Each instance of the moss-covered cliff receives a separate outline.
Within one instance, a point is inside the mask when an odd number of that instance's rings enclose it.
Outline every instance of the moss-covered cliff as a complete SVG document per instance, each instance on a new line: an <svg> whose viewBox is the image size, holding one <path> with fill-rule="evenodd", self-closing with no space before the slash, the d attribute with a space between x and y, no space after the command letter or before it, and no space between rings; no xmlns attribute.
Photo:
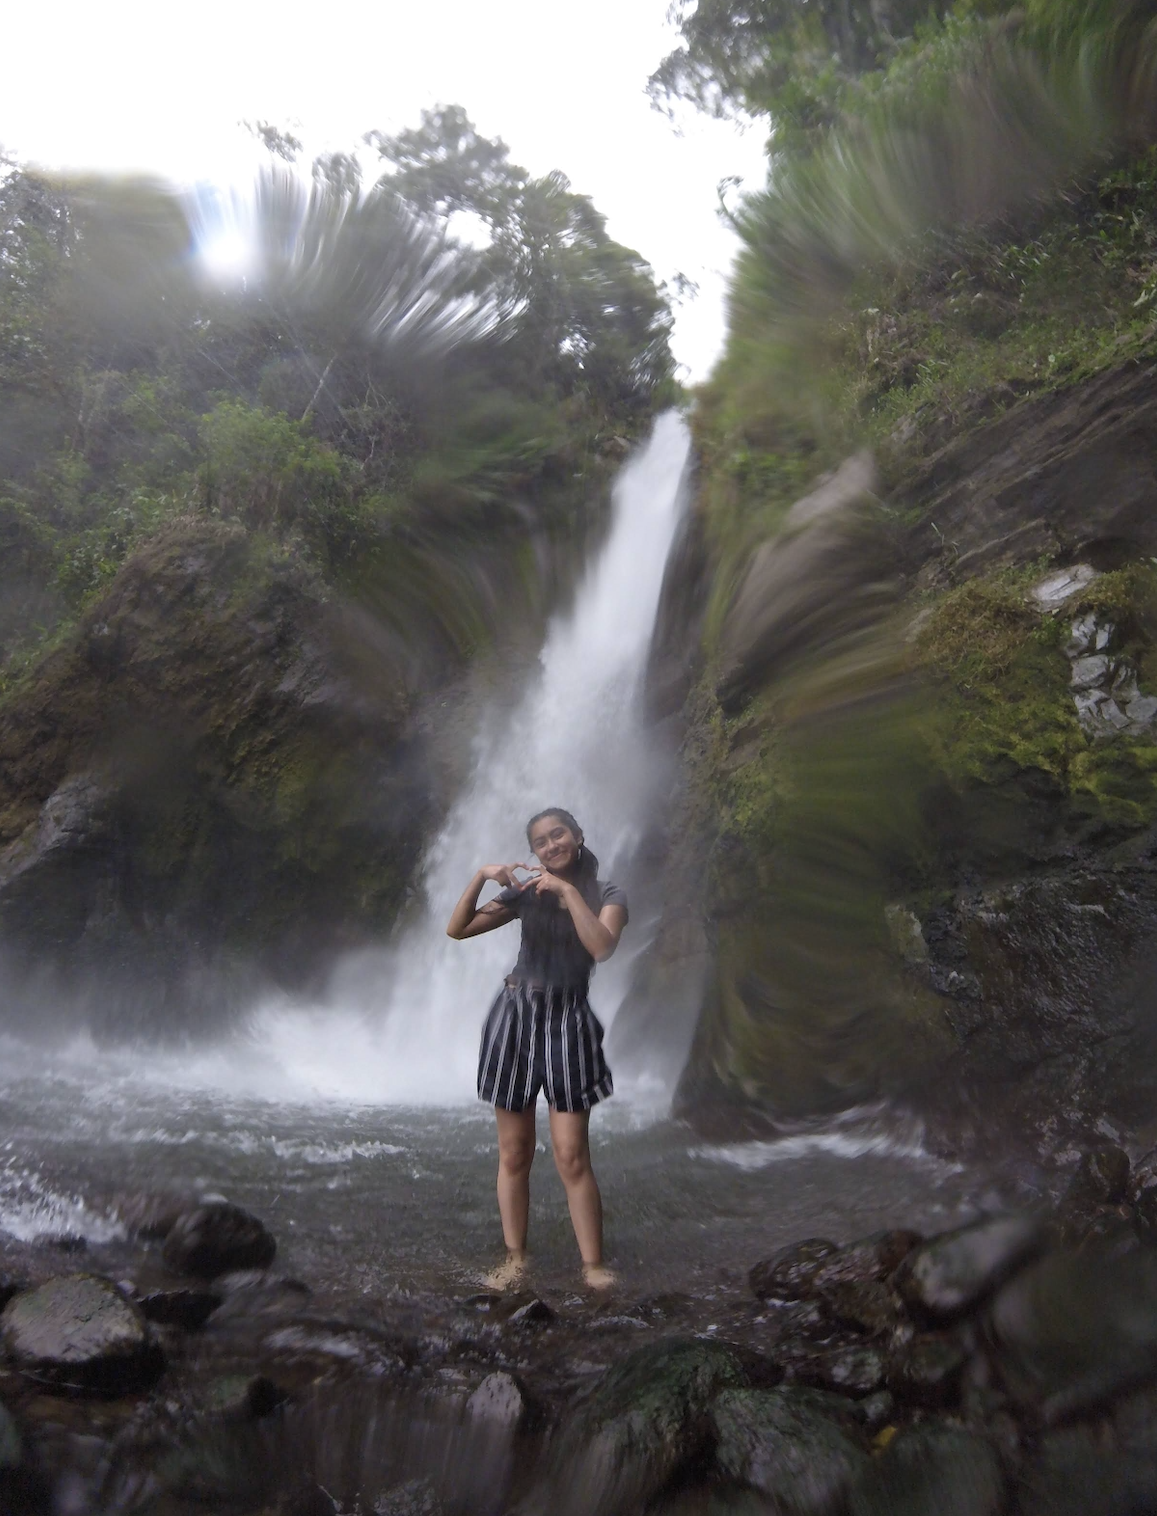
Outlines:
<svg viewBox="0 0 1157 1516"><path fill-rule="evenodd" d="M1057 41L1054 73L1010 109L1009 80L1039 66L1040 34L950 21L894 64L858 120L837 113L819 141L790 145L766 194L748 205L727 352L695 411L699 470L695 520L669 574L650 680L656 715L681 721L686 765L668 885L672 920L698 927L699 1013L676 1107L705 1131L761 1130L887 1096L921 1109L949 1142L1002 1145L1016 1129L1054 1148L1101 1121L1137 1126L1157 1118L1157 1001L1152 982L1157 804L1157 336L1151 309L1157 254L1157 174L1142 130L1127 143L1105 114L1091 169L1089 138L1064 166L1034 115L1070 64ZM661 1023L665 929L640 975L623 1025ZM1039 147L1027 184L1012 184L1008 150ZM966 87L997 114L972 123L962 105ZM1120 94L1145 120L1137 80Z"/></svg>

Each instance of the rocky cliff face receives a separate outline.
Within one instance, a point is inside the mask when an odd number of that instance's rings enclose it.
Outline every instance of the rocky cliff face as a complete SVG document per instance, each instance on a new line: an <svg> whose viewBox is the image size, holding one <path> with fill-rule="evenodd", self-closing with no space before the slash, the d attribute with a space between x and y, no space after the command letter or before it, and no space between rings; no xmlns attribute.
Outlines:
<svg viewBox="0 0 1157 1516"><path fill-rule="evenodd" d="M892 438L879 482L855 459L793 507L784 529L755 552L714 638L656 648L654 684L670 706L680 664L688 669L682 720L698 855L678 872L701 883L690 906L685 886L671 896L672 941L702 933L704 986L693 1051L680 1082L677 1110L712 1132L766 1129L885 1095L921 1109L948 1146L1000 1146L1016 1130L1054 1154L1095 1127L1140 1130L1156 1117L1157 796L1152 697L1157 696L1152 562L1157 534L1157 364L1133 363L978 421L939 447L914 431ZM714 568L704 533L697 550L676 563L666 594L666 626L685 625ZM650 976L627 1007L624 1027L651 1017L671 953L663 926Z"/></svg>
<svg viewBox="0 0 1157 1516"><path fill-rule="evenodd" d="M233 527L200 520L178 523L133 558L69 640L40 665L0 711L0 932L7 1023L31 1027L81 1011L98 1030L174 1034L219 1023L261 981L300 986L343 946L387 929L405 889L435 786L414 724L415 701L405 651L371 618L334 603L307 568Z"/></svg>

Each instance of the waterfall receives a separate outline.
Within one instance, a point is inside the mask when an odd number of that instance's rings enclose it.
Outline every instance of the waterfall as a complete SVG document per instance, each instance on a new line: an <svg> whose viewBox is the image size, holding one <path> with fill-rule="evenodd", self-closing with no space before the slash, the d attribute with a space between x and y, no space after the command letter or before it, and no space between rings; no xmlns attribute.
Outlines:
<svg viewBox="0 0 1157 1516"><path fill-rule="evenodd" d="M681 511L689 438L685 422L674 411L657 419L650 440L626 462L615 483L610 531L579 586L572 608L551 621L536 670L514 708L484 712L474 739L469 776L423 860L423 907L387 953L352 962L334 982L329 1010L311 1016L288 1007L264 1009L256 1033L285 1072L320 1091L399 1104L453 1104L473 1099L479 1029L488 1005L517 954L517 924L462 943L447 938L444 929L454 903L479 865L527 859L525 825L531 814L554 803L574 812L600 862L600 875L630 886L632 863L654 802L669 776L666 764L652 751L642 707L641 688L666 560ZM606 1025L623 997L628 962L645 943L645 913L637 913L617 957L597 970L591 1000Z"/></svg>

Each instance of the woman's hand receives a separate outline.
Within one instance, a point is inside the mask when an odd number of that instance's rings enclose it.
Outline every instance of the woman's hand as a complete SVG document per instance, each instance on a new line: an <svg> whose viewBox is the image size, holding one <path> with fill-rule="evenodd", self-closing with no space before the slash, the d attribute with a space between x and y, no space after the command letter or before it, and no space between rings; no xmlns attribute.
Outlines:
<svg viewBox="0 0 1157 1516"><path fill-rule="evenodd" d="M566 900L567 892L575 889L574 885L559 876L544 870L527 881L527 885L535 888L540 896L544 894L553 894L561 901Z"/></svg>
<svg viewBox="0 0 1157 1516"><path fill-rule="evenodd" d="M484 865L479 871L482 880L495 882L505 887L523 889L533 882L534 874L528 879L519 880L513 871L522 869L525 874L531 872L525 863L518 862L509 864Z"/></svg>

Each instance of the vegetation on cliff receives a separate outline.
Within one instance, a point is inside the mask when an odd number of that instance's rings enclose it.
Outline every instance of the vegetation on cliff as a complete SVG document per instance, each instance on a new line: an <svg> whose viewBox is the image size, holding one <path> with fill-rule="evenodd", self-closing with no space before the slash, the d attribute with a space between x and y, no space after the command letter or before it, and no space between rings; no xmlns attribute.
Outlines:
<svg viewBox="0 0 1157 1516"><path fill-rule="evenodd" d="M331 154L299 173L292 138L262 128L275 158L247 201L175 194L152 182L59 179L10 164L0 178L0 896L9 1013L83 1000L100 1026L175 1030L225 1016L258 979L308 983L341 948L383 938L402 900L448 765L422 751L420 707L497 638L533 641L605 515L609 478L631 437L674 392L668 304L645 262L607 236L602 215L557 172L535 180L450 106L395 138L372 134L384 172L365 186L352 160Z"/></svg>
<svg viewBox="0 0 1157 1516"><path fill-rule="evenodd" d="M769 118L769 183L735 213L745 243L733 282L727 351L697 404L699 538L709 564L696 660L702 676L690 703L693 804L710 815L715 974L683 1092L688 1111L740 1094L769 1116L797 1115L935 1081L972 1037L984 1039L1019 994L986 975L966 901L1034 871L1081 866L1157 821L1157 750L1150 729L1123 722L1119 732L1080 718L1068 645L1074 620L1090 617L1143 692L1156 693L1150 425L1157 360L1157 98L1153 91L1157 17L1151 4L961 3L933 7L702 3L680 7L684 42L652 79L653 91ZM1028 593L1051 567L1080 557L1100 574L1051 607ZM1039 1037L1024 1021L994 1040L988 1067L1032 1064ZM823 476L866 447L876 470L853 489ZM1002 910L1031 958L1033 935L1061 930L1011 915ZM1083 910L1112 897L1088 884L1056 909ZM1071 1023L1074 1045L1104 1036L1082 1012ZM758 607L777 596L791 614Z"/></svg>

